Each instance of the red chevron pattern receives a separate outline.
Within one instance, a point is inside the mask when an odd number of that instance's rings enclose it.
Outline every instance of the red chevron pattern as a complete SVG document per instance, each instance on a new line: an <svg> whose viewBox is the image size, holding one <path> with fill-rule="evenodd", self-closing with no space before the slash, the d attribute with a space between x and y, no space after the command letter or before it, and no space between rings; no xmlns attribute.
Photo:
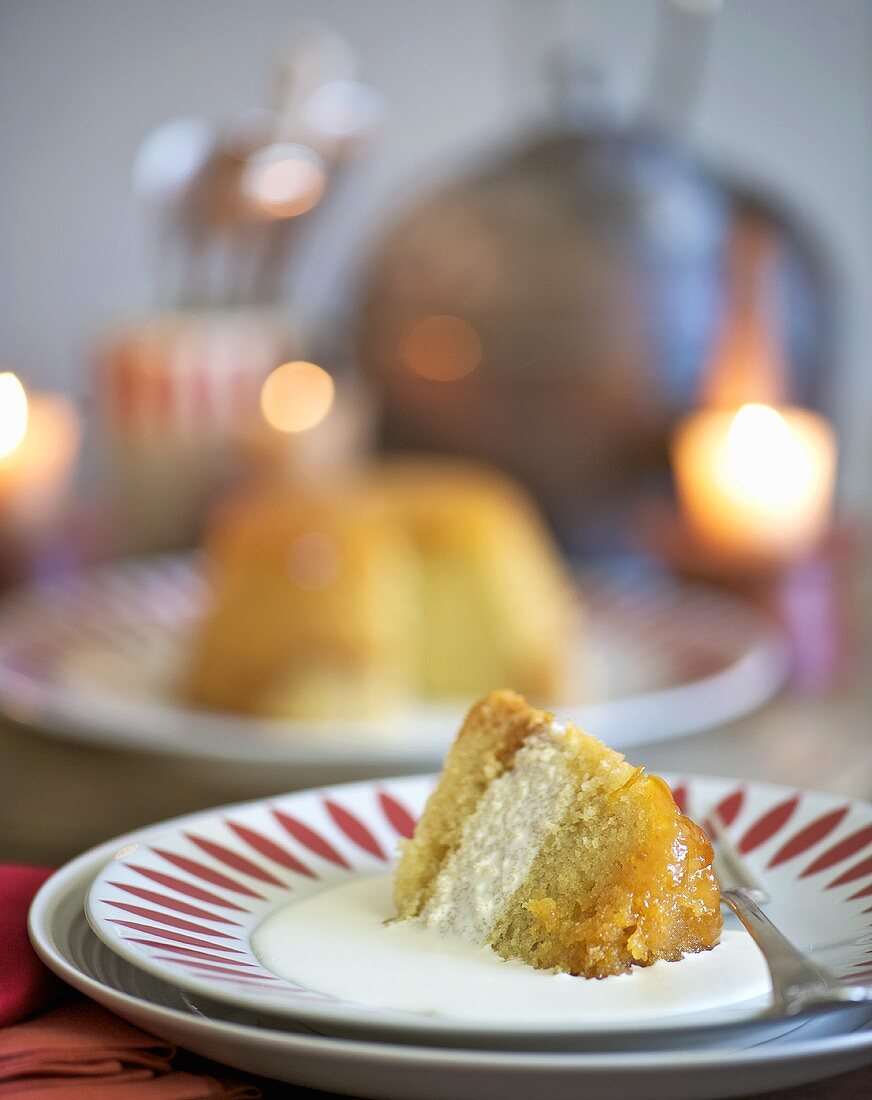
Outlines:
<svg viewBox="0 0 872 1100"><path fill-rule="evenodd" d="M383 861L388 858L372 833L362 821L339 803L325 799L324 804L331 817L346 837L363 850Z"/></svg>
<svg viewBox="0 0 872 1100"><path fill-rule="evenodd" d="M404 806L388 793L380 790L378 797L381 808L387 820L401 838L410 838L413 834L416 821Z"/></svg>
<svg viewBox="0 0 872 1100"><path fill-rule="evenodd" d="M284 884L268 871L259 866L245 856L224 845L211 840L187 833L187 838L204 852L214 857L233 869L248 875L270 885L280 886Z"/></svg>
<svg viewBox="0 0 872 1100"><path fill-rule="evenodd" d="M228 925L238 926L237 922L232 921L226 917L192 905L167 895L144 889L128 884L116 882L112 882L108 885L158 905L194 916L202 917ZM141 869L131 868L135 870Z"/></svg>
<svg viewBox="0 0 872 1100"><path fill-rule="evenodd" d="M767 864L767 868L773 868L804 853L827 837L834 830L840 825L849 811L850 806L843 806L817 818L801 829L782 845Z"/></svg>
<svg viewBox="0 0 872 1100"><path fill-rule="evenodd" d="M313 871L283 847L261 833L243 824L228 819L226 823L239 839L243 841L256 852L285 868L310 878L318 878Z"/></svg>
<svg viewBox="0 0 872 1100"><path fill-rule="evenodd" d="M146 918L156 923L197 933L205 934L215 937L229 939L237 939L239 938L221 930L208 928L202 924L196 924L157 910L115 901L104 900L107 905L132 915Z"/></svg>
<svg viewBox="0 0 872 1100"><path fill-rule="evenodd" d="M288 814L277 809L273 811L277 819L290 835L315 854L349 871L350 865L344 856L330 843L307 824Z"/></svg>
<svg viewBox="0 0 872 1100"><path fill-rule="evenodd" d="M730 826L736 819L742 807L745 797L745 788L738 788L722 799L715 808L714 812L723 826Z"/></svg>
<svg viewBox="0 0 872 1100"><path fill-rule="evenodd" d="M771 838L783 828L793 815L799 803L800 795L798 794L767 811L743 834L738 844L738 851L742 854L747 854L754 850Z"/></svg>
<svg viewBox="0 0 872 1100"><path fill-rule="evenodd" d="M244 884L208 866L197 860L170 851L154 848L155 853L176 867L192 876L231 892L259 900L263 900L263 896Z"/></svg>
<svg viewBox="0 0 872 1100"><path fill-rule="evenodd" d="M129 865L137 872L147 878L164 886L201 901L242 913L249 912L241 906L231 901L175 876L141 866Z"/></svg>
<svg viewBox="0 0 872 1100"><path fill-rule="evenodd" d="M828 849L814 860L802 873L802 877L813 875L830 868L841 862L872 843L872 826L868 826L850 835Z"/></svg>

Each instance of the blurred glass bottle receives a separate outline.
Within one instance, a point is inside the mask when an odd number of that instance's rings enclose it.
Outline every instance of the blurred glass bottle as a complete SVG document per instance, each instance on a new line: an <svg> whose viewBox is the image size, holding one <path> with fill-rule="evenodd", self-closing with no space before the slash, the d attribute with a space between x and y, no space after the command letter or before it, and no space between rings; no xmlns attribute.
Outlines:
<svg viewBox="0 0 872 1100"><path fill-rule="evenodd" d="M820 364L827 359L827 279L803 225L776 199L701 161L682 137L682 118L701 64L691 48L701 33L685 11L667 14L645 102L628 117L613 99L601 69L563 54L549 62L553 107L547 124L425 198L391 228L373 257L363 289L356 348L367 372L377 380L384 401L383 442L388 448L450 451L493 461L524 479L540 497L565 542L575 551L613 549L623 542L625 520L635 500L666 477L666 437L676 414L691 405L730 298L726 283L736 278L730 243L747 218L777 245L773 287L778 326L796 399L814 405ZM675 55L692 58L682 76Z"/></svg>

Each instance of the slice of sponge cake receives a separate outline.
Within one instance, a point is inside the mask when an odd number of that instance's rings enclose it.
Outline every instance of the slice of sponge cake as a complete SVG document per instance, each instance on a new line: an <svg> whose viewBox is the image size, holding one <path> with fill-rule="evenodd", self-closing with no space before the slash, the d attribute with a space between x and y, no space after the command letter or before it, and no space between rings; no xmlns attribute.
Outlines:
<svg viewBox="0 0 872 1100"><path fill-rule="evenodd" d="M702 831L680 812L666 783L631 765L595 738L528 705L514 692L494 692L474 705L460 731L412 839L406 842L396 874L394 897L401 918L419 920L440 931L492 946L501 956L588 977L602 977L712 947L721 935L719 888L712 869L713 850Z"/></svg>

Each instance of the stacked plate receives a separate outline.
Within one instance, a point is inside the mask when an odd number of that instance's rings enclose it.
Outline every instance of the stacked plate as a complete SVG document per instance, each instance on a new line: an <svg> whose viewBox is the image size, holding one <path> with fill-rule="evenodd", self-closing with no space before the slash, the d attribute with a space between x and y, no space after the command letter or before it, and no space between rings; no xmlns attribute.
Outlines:
<svg viewBox="0 0 872 1100"><path fill-rule="evenodd" d="M411 777L325 788L204 812L143 830L93 850L57 872L37 896L30 916L31 937L43 960L62 978L111 1010L166 1040L251 1073L330 1091L370 1097L432 1098L561 1096L702 1098L746 1095L833 1075L872 1061L872 1006L852 1006L788 1020L770 1014L767 987L720 979L693 988L691 1000L653 1004L628 996L626 1012L615 1008L614 983L636 980L621 977L592 984L594 1001L603 989L613 1007L569 1020L543 1019L522 1001L510 1005L497 1021L467 1012L468 990L458 981L455 1008L429 1015L413 1009L416 967L409 964L390 1003L373 995L348 996L321 978L305 935L289 939L285 964L272 969L257 952L263 921L329 889L365 880L388 882L397 841L410 833L433 783L432 777ZM721 779L669 776L678 802L700 822L716 818L726 842L770 896L768 913L793 942L840 976L855 982L872 980L872 806L820 794ZM696 974L715 976L720 945ZM349 947L336 932L335 955L349 957ZM663 966L680 972L700 956Z"/></svg>

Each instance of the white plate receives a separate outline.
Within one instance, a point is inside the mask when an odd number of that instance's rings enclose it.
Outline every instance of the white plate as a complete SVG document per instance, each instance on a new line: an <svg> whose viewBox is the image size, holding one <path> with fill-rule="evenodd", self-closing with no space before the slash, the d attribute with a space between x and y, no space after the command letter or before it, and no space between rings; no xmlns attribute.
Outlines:
<svg viewBox="0 0 872 1100"><path fill-rule="evenodd" d="M43 886L31 909L29 928L34 945L44 962L62 979L117 1014L169 1042L244 1071L303 1086L386 1100L524 1100L540 1094L556 1100L576 1100L580 1096L617 1100L644 1094L650 1100L697 1100L737 1096L794 1086L849 1071L872 1061L872 1012L856 1017L838 1034L826 1034L829 1016L798 1022L789 1036L762 1042L755 1036L731 1042L729 1049L673 1050L608 1053L529 1053L442 1049L334 1039L258 1026L243 1014L237 1019L204 1016L193 1010L179 990L133 968L109 950L89 931L81 907L93 876L111 854L111 843L88 853L60 870Z"/></svg>
<svg viewBox="0 0 872 1100"><path fill-rule="evenodd" d="M15 594L0 605L0 713L33 729L79 741L245 765L266 764L335 768L335 780L438 767L470 702L439 705L419 703L404 714L376 722L299 722L270 720L195 710L172 696L190 631L201 613L208 593L196 558L167 556L103 566L77 579ZM718 592L628 570L588 575L582 581L583 622L574 656L587 701L560 705L561 714L620 748L715 726L754 709L773 695L785 679L789 661L782 636L753 609Z"/></svg>
<svg viewBox="0 0 872 1100"><path fill-rule="evenodd" d="M389 868L398 839L410 834L434 781L432 777L411 777L307 791L191 815L118 840L112 857L93 882L85 908L92 927L110 948L144 971L210 1000L291 1019L337 1034L459 1044L566 1045L611 1032L626 1035L765 1023L766 996L660 1019L555 1023L533 1017L512 1023L463 1020L453 1016L403 1012L329 996L315 986L281 979L263 965L251 942L255 930L272 912L322 890ZM872 976L869 944L872 878L872 806L827 795L722 779L686 777L671 779L677 801L701 822L714 813L772 899L768 910L790 939L840 976Z"/></svg>

